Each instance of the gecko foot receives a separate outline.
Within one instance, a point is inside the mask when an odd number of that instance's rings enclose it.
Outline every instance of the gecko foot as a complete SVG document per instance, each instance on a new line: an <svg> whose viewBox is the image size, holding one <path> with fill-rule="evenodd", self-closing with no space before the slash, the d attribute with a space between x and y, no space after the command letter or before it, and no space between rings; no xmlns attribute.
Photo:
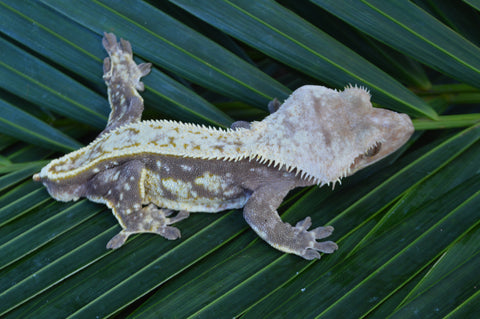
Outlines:
<svg viewBox="0 0 480 319"><path fill-rule="evenodd" d="M231 128L235 130L239 128L243 128L250 129L251 125L251 123L246 121L237 121L233 123L232 122Z"/></svg>
<svg viewBox="0 0 480 319"><path fill-rule="evenodd" d="M273 100L268 103L268 109L270 113L270 114L274 113L280 108L282 104L278 99L274 98Z"/></svg>
<svg viewBox="0 0 480 319"><path fill-rule="evenodd" d="M102 39L102 43L109 56L110 57L105 58L103 67L104 73L103 77L107 84L115 82L116 83L122 83L123 86L133 87L140 91L143 91L144 85L140 80L140 78L148 74L151 68L151 63L144 63L137 65L133 60L132 48L129 42L121 38L119 43L113 33L104 33L104 38Z"/></svg>
<svg viewBox="0 0 480 319"><path fill-rule="evenodd" d="M139 92L144 90L144 84L140 79L149 73L152 65L149 63L136 64L133 59L132 50L130 43L122 39L118 43L114 34L110 33L105 33L102 41L103 45L109 56L104 59L103 69L104 73L103 77L108 87L108 94L111 110L106 128L101 132L99 136L107 133L125 124L139 122L144 109L143 100Z"/></svg>
<svg viewBox="0 0 480 319"><path fill-rule="evenodd" d="M319 252L321 252L329 254L333 252L338 249L337 244L331 241L319 242L315 240L325 238L331 235L334 229L332 226L318 227L312 230L308 231L308 229L312 224L310 216L305 218L305 219L297 223L295 227L293 228L297 238L297 244L302 246L297 248L295 252L304 258L309 260L316 259L320 259L320 255Z"/></svg>
<svg viewBox="0 0 480 319"><path fill-rule="evenodd" d="M189 217L189 212L185 211L179 211L174 217L170 217L173 213L173 211L168 209L158 209L155 205L151 204L129 215L123 215L121 218L126 227L110 240L107 244L107 249L115 249L121 247L126 241L129 236L136 233L155 233L169 240L174 240L182 237L179 228L168 226Z"/></svg>

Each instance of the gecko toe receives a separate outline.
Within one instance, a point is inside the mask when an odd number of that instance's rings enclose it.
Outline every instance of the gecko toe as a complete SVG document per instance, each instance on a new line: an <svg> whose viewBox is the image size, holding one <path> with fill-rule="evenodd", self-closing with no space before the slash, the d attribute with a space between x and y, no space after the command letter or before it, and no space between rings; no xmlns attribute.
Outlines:
<svg viewBox="0 0 480 319"><path fill-rule="evenodd" d="M146 207L148 208L149 212L154 214L157 213L163 218L171 216L174 212L174 210L168 209L157 209L155 205L151 204L150 205Z"/></svg>
<svg viewBox="0 0 480 319"><path fill-rule="evenodd" d="M334 251L338 249L338 245L334 242L330 241L326 241L324 242L316 242L314 245L314 249L315 249L321 252L329 254L333 253Z"/></svg>
<svg viewBox="0 0 480 319"><path fill-rule="evenodd" d="M149 74L149 73L151 69L152 63L142 63L138 65L139 71L140 69L141 76L145 76L145 75Z"/></svg>
<svg viewBox="0 0 480 319"><path fill-rule="evenodd" d="M323 227L318 227L314 229L311 231L314 235L316 239L320 239L325 238L329 236L333 233L334 229L332 226L327 226Z"/></svg>
<svg viewBox="0 0 480 319"><path fill-rule="evenodd" d="M189 217L189 212L187 211L181 210L183 211L179 211L175 217L169 219L170 224L172 224L180 221Z"/></svg>
<svg viewBox="0 0 480 319"><path fill-rule="evenodd" d="M304 253L301 256L306 259L308 260L319 259L321 258L321 256L319 252L313 249L306 249Z"/></svg>
<svg viewBox="0 0 480 319"><path fill-rule="evenodd" d="M298 222L297 223L295 227L301 230L307 230L312 224L311 218L308 215L305 219Z"/></svg>
<svg viewBox="0 0 480 319"><path fill-rule="evenodd" d="M160 229L159 229L158 233L163 237L170 240L175 240L181 237L181 233L179 229L175 227L167 226L165 226Z"/></svg>
<svg viewBox="0 0 480 319"><path fill-rule="evenodd" d="M121 247L126 241L130 234L124 231L122 231L120 232L112 238L110 240L107 244L106 247L108 249L116 249Z"/></svg>
<svg viewBox="0 0 480 319"><path fill-rule="evenodd" d="M111 69L111 61L109 57L106 57L103 62L103 67L104 77L103 75L104 80L109 80L111 78L111 74L109 74L109 73Z"/></svg>
<svg viewBox="0 0 480 319"><path fill-rule="evenodd" d="M104 36L102 40L102 43L104 47L107 51L111 48L117 45L116 42L116 36L112 33L110 33L104 32Z"/></svg>
<svg viewBox="0 0 480 319"><path fill-rule="evenodd" d="M121 50L125 53L131 56L133 55L132 48L130 42L126 40L122 39L120 39L120 42Z"/></svg>

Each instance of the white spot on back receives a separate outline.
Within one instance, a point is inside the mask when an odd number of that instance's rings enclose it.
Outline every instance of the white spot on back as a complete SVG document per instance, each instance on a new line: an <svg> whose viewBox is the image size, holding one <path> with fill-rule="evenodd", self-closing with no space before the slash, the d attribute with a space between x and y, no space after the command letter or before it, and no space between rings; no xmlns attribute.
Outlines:
<svg viewBox="0 0 480 319"><path fill-rule="evenodd" d="M182 170L187 171L191 171L194 169L190 166L186 165L182 164L183 165L180 165L182 169Z"/></svg>

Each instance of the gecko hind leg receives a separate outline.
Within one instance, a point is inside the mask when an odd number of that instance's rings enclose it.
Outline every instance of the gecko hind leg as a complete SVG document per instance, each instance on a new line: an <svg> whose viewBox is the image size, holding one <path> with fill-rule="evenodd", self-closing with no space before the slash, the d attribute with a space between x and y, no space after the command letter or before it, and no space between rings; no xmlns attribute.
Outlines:
<svg viewBox="0 0 480 319"><path fill-rule="evenodd" d="M168 226L189 217L189 213L186 211L179 211L176 216L170 217L173 213L173 211L168 209L159 209L155 205L151 204L129 215L117 216L121 221L123 229L107 243L107 249L115 249L122 246L130 235L138 233L155 233L170 240L180 239L181 235L179 228Z"/></svg>
<svg viewBox="0 0 480 319"><path fill-rule="evenodd" d="M281 107L282 103L276 98L273 99L273 100L268 103L268 109L270 113L270 114L274 113Z"/></svg>
<svg viewBox="0 0 480 319"><path fill-rule="evenodd" d="M144 84L139 80L150 72L151 67L151 63L144 63L137 65L133 59L131 44L121 38L119 43L113 33L105 33L102 43L109 56L105 58L103 67L104 73L103 77L108 88L108 94L111 110L106 128L100 135L104 134L124 124L139 122L144 108L143 103L143 99L138 91L144 91Z"/></svg>

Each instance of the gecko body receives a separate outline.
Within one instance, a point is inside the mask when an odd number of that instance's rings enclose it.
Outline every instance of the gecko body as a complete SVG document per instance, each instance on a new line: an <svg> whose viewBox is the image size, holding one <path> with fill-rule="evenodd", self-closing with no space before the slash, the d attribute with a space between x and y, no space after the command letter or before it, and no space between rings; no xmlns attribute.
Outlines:
<svg viewBox="0 0 480 319"><path fill-rule="evenodd" d="M304 86L296 90L283 104L273 102L268 106L273 112L263 120L254 122L236 122L227 130L165 120L141 121L144 101L138 92L143 90L141 78L149 73L151 64L135 64L129 42L122 40L118 44L114 34L105 34L103 45L110 56L104 60L104 78L107 85L111 111L105 130L89 145L53 161L34 176L34 180L43 182L52 197L62 201L76 200L82 197L108 205L120 224L123 230L109 241L107 248L120 248L131 234L146 232L156 233L168 239L180 238L180 231L171 225L189 216L189 212L216 212L228 209L243 208L244 219L260 237L277 249L309 259L320 258L320 252L331 253L338 248L334 241L317 241L328 236L334 231L332 226L319 227L309 230L312 220L308 217L293 226L282 221L277 212L277 208L291 189L302 186L332 184L381 159L395 151L408 140L413 131L412 122L407 115L372 107L369 93L362 88L348 87L341 92L320 86Z"/></svg>

